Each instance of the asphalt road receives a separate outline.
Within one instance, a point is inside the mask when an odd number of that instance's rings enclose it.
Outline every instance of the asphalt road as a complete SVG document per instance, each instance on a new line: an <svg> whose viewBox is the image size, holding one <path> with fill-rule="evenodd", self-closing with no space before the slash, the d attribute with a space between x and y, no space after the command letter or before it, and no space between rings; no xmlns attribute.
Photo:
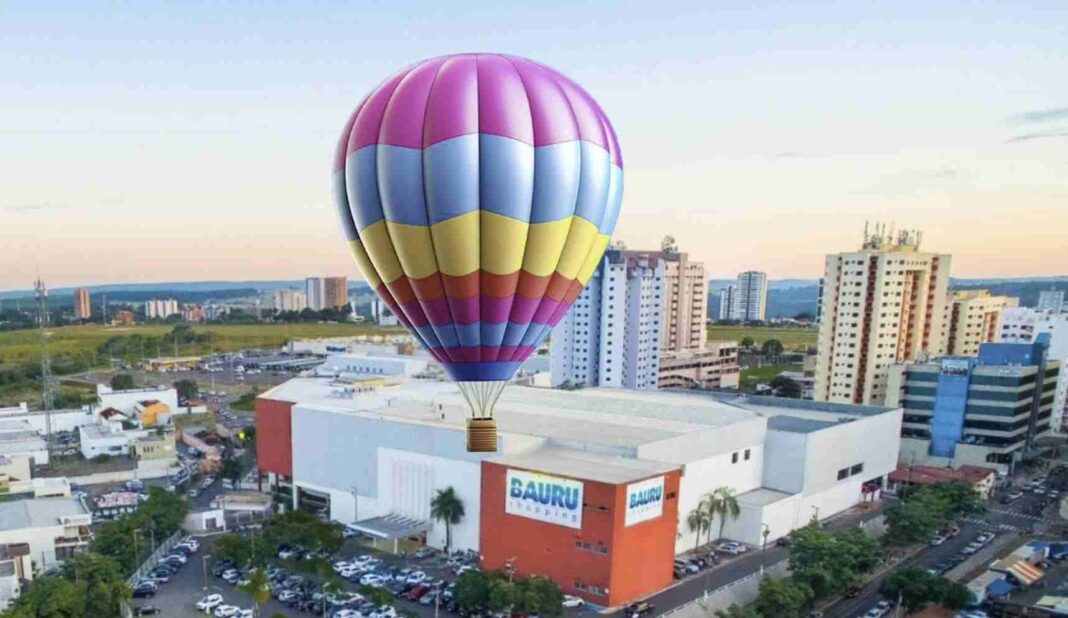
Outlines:
<svg viewBox="0 0 1068 618"><path fill-rule="evenodd" d="M762 565L769 566L788 558L788 547L770 546L765 550L757 549L741 556L729 559L710 569L697 573L677 582L671 587L649 597L644 600L653 604L657 615L661 614L691 602L703 596L706 591L710 592L760 571ZM874 518L882 512L885 504L880 504L876 509L859 514L851 514L835 518L825 523L827 530L836 530L859 525L863 521Z"/></svg>

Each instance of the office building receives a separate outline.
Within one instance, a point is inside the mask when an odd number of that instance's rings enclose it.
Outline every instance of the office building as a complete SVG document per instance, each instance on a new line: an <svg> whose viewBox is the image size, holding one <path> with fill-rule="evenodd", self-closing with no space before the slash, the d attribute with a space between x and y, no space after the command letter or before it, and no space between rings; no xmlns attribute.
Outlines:
<svg viewBox="0 0 1068 618"><path fill-rule="evenodd" d="M766 273L758 271L746 271L738 275L734 309L732 318L743 322L756 321L764 321L766 314L767 288L767 278Z"/></svg>
<svg viewBox="0 0 1068 618"><path fill-rule="evenodd" d="M663 304L664 262L657 252L635 252L609 248L583 290L552 332L550 348L551 366L551 385L556 386L609 386L636 389L655 389L657 384Z"/></svg>
<svg viewBox="0 0 1068 618"><path fill-rule="evenodd" d="M675 393L596 388L569 391L508 385L497 404L498 447L495 453L470 453L465 446L466 403L454 383L417 380L360 392L339 387L333 378L295 378L256 398L257 463L273 493L296 508L315 509L368 535L379 549L400 552L400 540L421 537L431 546L444 547L446 526L430 516L430 502L437 491L451 487L465 506L466 515L451 527L452 548L475 551L483 569L501 569L509 561L520 575L535 573L550 577L565 591L603 607L618 606L672 585L672 557L693 548L698 539L685 520L707 493L724 486L735 489L741 514L724 522L723 537L756 545L766 537L771 543L814 518L826 519L876 496L898 461L898 440L871 440L871 436L899 435L901 410L708 393ZM352 436L360 436L360 448L353 449Z"/></svg>
<svg viewBox="0 0 1068 618"><path fill-rule="evenodd" d="M291 311L300 312L307 307L307 298L304 293L296 290L288 289L280 289L275 291L274 298L275 309L280 312L287 311Z"/></svg>
<svg viewBox="0 0 1068 618"><path fill-rule="evenodd" d="M201 305L188 304L183 306L181 314L183 320L189 322L202 322L205 318L204 312Z"/></svg>
<svg viewBox="0 0 1068 618"><path fill-rule="evenodd" d="M710 341L703 349L666 352L661 353L659 361L658 388L704 389L708 390L737 388L739 384L740 368L738 361L738 342L728 341Z"/></svg>
<svg viewBox="0 0 1068 618"><path fill-rule="evenodd" d="M1065 294L1064 290L1052 289L1040 292L1038 302L1036 308L1041 311L1046 310L1046 311L1059 312L1064 311L1065 307L1064 298Z"/></svg>
<svg viewBox="0 0 1068 618"><path fill-rule="evenodd" d="M310 277L305 280L305 291L307 308L316 311L320 311L326 307L325 286L323 278L319 277Z"/></svg>
<svg viewBox="0 0 1068 618"><path fill-rule="evenodd" d="M180 313L178 304L175 299L153 299L145 302L144 307L144 311L146 319L164 319L172 315Z"/></svg>
<svg viewBox="0 0 1068 618"><path fill-rule="evenodd" d="M115 313L112 320L112 325L121 326L133 325L135 322L135 316L130 310L120 310Z"/></svg>
<svg viewBox="0 0 1068 618"><path fill-rule="evenodd" d="M895 236L883 226L877 226L874 235L865 230L864 241L860 251L828 255L821 284L820 323L815 378L814 400L860 404L883 403L889 365L942 354L951 257L947 255L920 252L920 233L903 231Z"/></svg>
<svg viewBox="0 0 1068 618"><path fill-rule="evenodd" d="M738 289L736 285L729 285L721 289L719 311L718 316L719 320L734 320L734 317L737 304Z"/></svg>
<svg viewBox="0 0 1068 618"><path fill-rule="evenodd" d="M952 292L949 300L946 304L946 316L944 320L946 336L941 350L945 355L962 356L975 356L981 343L997 341L1000 334L1002 309L1018 306L1018 299L1004 296L991 296L987 290L961 290Z"/></svg>
<svg viewBox="0 0 1068 618"><path fill-rule="evenodd" d="M1025 308L1008 308L1003 311L1000 342L1031 343L1044 334L1049 336L1049 359L1059 361L1062 367L1068 365L1068 313L1055 312L1051 310L1041 310ZM1052 421L1055 430L1062 431L1068 418L1068 372L1062 370L1058 378Z"/></svg>
<svg viewBox="0 0 1068 618"><path fill-rule="evenodd" d="M660 332L660 350L668 352L676 352L703 348L707 339L707 282L703 263L690 261L687 253L676 251L672 244L658 253L664 264L664 279L662 289L662 310ZM658 255L653 253L651 257Z"/></svg>
<svg viewBox="0 0 1068 618"><path fill-rule="evenodd" d="M73 297L74 318L77 320L87 320L91 318L90 297L89 292L87 288L82 287L74 290Z"/></svg>
<svg viewBox="0 0 1068 618"><path fill-rule="evenodd" d="M932 362L892 366L886 404L903 408L901 457L903 462L939 466L977 465L995 467L1005 472L1036 439L1050 433L1055 390L1061 366L1058 361L1048 359L1049 337L1043 333L1034 343L981 343L977 357L945 357Z"/></svg>
<svg viewBox="0 0 1068 618"><path fill-rule="evenodd" d="M348 305L349 301L348 296L347 277L327 277L324 281L324 308L336 308Z"/></svg>

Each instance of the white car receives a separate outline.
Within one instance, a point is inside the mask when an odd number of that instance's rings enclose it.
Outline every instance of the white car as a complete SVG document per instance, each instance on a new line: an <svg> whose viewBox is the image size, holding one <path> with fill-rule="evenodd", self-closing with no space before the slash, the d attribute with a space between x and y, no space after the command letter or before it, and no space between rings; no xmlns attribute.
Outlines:
<svg viewBox="0 0 1068 618"><path fill-rule="evenodd" d="M582 598L571 595L564 595L562 605L566 608L573 608L582 607L585 605L585 601Z"/></svg>
<svg viewBox="0 0 1068 618"><path fill-rule="evenodd" d="M196 608L201 611L208 612L219 606L223 603L223 598L221 594L211 594L204 597L198 602L196 604Z"/></svg>
<svg viewBox="0 0 1068 618"><path fill-rule="evenodd" d="M371 618L398 618L398 615L394 607L387 605L382 605L375 611L371 613Z"/></svg>
<svg viewBox="0 0 1068 618"><path fill-rule="evenodd" d="M190 541L188 542L184 542L177 545L176 547L181 547L188 548L192 553L196 553L199 549L199 544L195 541Z"/></svg>
<svg viewBox="0 0 1068 618"><path fill-rule="evenodd" d="M406 580L405 580L407 584L420 584L424 582L427 578L426 574L421 571L415 571L408 576Z"/></svg>
<svg viewBox="0 0 1068 618"><path fill-rule="evenodd" d="M332 567L335 572L342 572L340 571L353 568L355 565L354 563L345 561L337 561L332 564Z"/></svg>
<svg viewBox="0 0 1068 618"><path fill-rule="evenodd" d="M234 615L234 618L254 618L254 613L252 609L240 609L238 613Z"/></svg>
<svg viewBox="0 0 1068 618"><path fill-rule="evenodd" d="M213 615L217 618L233 618L240 610L240 608L232 605L219 605L214 611Z"/></svg>
<svg viewBox="0 0 1068 618"><path fill-rule="evenodd" d="M351 609L342 609L334 614L334 618L364 618L358 611Z"/></svg>
<svg viewBox="0 0 1068 618"><path fill-rule="evenodd" d="M379 586L385 584L385 579L381 575L370 573L361 577L359 581L361 585L375 586Z"/></svg>
<svg viewBox="0 0 1068 618"><path fill-rule="evenodd" d="M932 546L940 546L946 541L945 537L940 535L936 535L931 539L930 544Z"/></svg>

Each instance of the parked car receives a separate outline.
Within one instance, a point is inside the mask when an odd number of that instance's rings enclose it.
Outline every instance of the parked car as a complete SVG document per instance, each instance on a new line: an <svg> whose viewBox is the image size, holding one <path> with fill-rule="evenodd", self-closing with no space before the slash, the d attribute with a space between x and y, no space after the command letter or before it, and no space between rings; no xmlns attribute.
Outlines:
<svg viewBox="0 0 1068 618"><path fill-rule="evenodd" d="M715 550L720 553L737 556L748 551L748 546L742 543L728 541L720 543L715 546Z"/></svg>
<svg viewBox="0 0 1068 618"><path fill-rule="evenodd" d="M196 609L206 612L214 609L223 603L223 598L221 594L209 594L196 603Z"/></svg>
<svg viewBox="0 0 1068 618"><path fill-rule="evenodd" d="M636 602L626 607L625 614L628 618L638 618L653 613L655 606L648 602Z"/></svg>
<svg viewBox="0 0 1068 618"><path fill-rule="evenodd" d="M585 601L581 598L576 596L570 595L564 595L562 605L566 608L570 608L585 607Z"/></svg>
<svg viewBox="0 0 1068 618"><path fill-rule="evenodd" d="M133 610L134 615L140 616L149 615L155 615L161 613L161 609L157 606L148 604L134 607Z"/></svg>
<svg viewBox="0 0 1068 618"><path fill-rule="evenodd" d="M154 584L150 582L140 582L135 586L131 592L131 596L134 598L149 598L154 597L158 590L158 587Z"/></svg>
<svg viewBox="0 0 1068 618"><path fill-rule="evenodd" d="M420 559L424 559L435 555L436 551L434 548L424 547L417 550L414 554L415 558Z"/></svg>
<svg viewBox="0 0 1068 618"><path fill-rule="evenodd" d="M213 615L217 618L233 618L240 610L240 608L236 606L223 604L215 608Z"/></svg>
<svg viewBox="0 0 1068 618"><path fill-rule="evenodd" d="M430 590L429 586L424 585L420 584L421 585L417 585L406 593L404 595L405 598L411 601L417 601Z"/></svg>
<svg viewBox="0 0 1068 618"><path fill-rule="evenodd" d="M946 542L946 538L941 535L936 535L930 539L930 546L939 546Z"/></svg>

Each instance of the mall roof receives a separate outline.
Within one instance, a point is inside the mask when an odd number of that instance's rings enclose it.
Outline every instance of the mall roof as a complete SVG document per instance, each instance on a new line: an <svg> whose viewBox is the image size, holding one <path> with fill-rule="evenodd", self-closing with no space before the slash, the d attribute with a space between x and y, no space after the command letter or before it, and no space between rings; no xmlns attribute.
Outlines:
<svg viewBox="0 0 1068 618"><path fill-rule="evenodd" d="M679 469L680 466L638 459L608 456L568 449L550 447L538 449L530 452L491 458L488 462L515 468L523 468L540 472L614 484L620 484L643 479Z"/></svg>
<svg viewBox="0 0 1068 618"><path fill-rule="evenodd" d="M775 430L794 433L809 433L827 428L839 424L837 422L802 418L792 416L780 415L769 419L767 428Z"/></svg>
<svg viewBox="0 0 1068 618"><path fill-rule="evenodd" d="M21 529L60 525L61 518L89 514L78 498L58 497L54 498L31 499L6 502L0 502L0 531L17 530Z"/></svg>

